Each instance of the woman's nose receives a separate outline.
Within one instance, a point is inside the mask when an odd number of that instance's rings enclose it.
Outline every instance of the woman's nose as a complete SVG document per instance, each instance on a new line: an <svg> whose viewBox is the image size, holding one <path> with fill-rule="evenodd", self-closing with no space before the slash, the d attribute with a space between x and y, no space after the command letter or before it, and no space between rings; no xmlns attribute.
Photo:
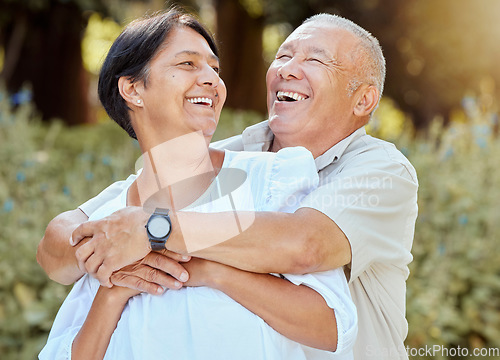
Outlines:
<svg viewBox="0 0 500 360"><path fill-rule="evenodd" d="M207 85L213 87L217 87L220 81L220 79L219 75L215 69L211 66L209 65L205 65L207 66L204 66L200 75L199 80L200 85Z"/></svg>

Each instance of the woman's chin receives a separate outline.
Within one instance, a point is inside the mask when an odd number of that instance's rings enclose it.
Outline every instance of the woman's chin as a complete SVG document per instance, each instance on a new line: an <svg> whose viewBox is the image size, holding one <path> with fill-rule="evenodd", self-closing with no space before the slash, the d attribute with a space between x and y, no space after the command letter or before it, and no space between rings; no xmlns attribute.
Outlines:
<svg viewBox="0 0 500 360"><path fill-rule="evenodd" d="M202 125L204 125L201 130L201 133L202 131L204 137L209 137L211 138L215 132L217 127L217 123L216 121L212 119L213 120L209 120Z"/></svg>

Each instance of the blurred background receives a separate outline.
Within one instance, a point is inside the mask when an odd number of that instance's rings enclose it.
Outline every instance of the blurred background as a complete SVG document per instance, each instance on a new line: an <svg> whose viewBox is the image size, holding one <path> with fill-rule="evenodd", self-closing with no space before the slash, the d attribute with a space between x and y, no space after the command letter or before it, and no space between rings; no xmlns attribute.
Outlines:
<svg viewBox="0 0 500 360"><path fill-rule="evenodd" d="M307 17L320 12L334 13L349 18L374 34L382 45L387 61L387 80L382 102L367 130L373 135L395 143L414 165L419 176L419 210L407 296L408 346L416 349L434 345L481 350L481 358L500 359L490 349L500 349L500 255L496 248L500 233L500 183L498 126L500 70L500 0L480 0L188 0L175 2L196 14L215 34L221 49L222 76L226 83L229 95L215 137L219 139L239 133L247 126L266 119L265 73L278 47L288 34ZM0 359L34 359L44 344L55 315L69 288L50 282L36 262L36 248L47 223L60 212L74 208L115 180L123 179L132 172L139 153L138 145L109 119L97 101L96 82L101 62L112 42L128 22L144 14L168 7L171 3L158 0L0 0ZM436 353L432 356L411 356L412 359L452 359L444 353Z"/></svg>

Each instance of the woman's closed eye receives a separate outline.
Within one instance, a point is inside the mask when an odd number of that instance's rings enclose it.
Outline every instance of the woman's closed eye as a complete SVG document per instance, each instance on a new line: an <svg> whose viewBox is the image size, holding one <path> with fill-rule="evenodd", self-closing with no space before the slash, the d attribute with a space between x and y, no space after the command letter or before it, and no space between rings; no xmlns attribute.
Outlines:
<svg viewBox="0 0 500 360"><path fill-rule="evenodd" d="M178 64L179 65L194 66L194 63L191 61L184 61Z"/></svg>

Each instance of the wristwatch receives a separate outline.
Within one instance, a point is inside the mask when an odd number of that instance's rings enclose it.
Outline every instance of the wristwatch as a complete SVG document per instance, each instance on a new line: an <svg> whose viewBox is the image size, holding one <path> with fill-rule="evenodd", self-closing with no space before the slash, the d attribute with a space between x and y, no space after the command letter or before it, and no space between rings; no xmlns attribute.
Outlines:
<svg viewBox="0 0 500 360"><path fill-rule="evenodd" d="M156 251L165 249L165 244L171 233L171 229L172 227L168 209L157 208L150 217L146 225L145 225L152 250Z"/></svg>

